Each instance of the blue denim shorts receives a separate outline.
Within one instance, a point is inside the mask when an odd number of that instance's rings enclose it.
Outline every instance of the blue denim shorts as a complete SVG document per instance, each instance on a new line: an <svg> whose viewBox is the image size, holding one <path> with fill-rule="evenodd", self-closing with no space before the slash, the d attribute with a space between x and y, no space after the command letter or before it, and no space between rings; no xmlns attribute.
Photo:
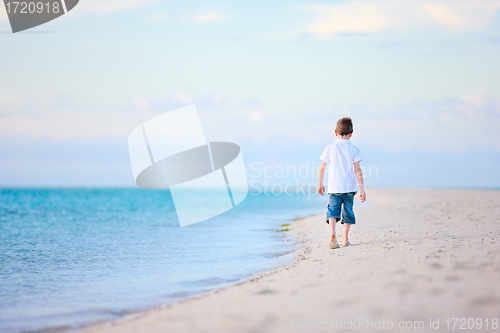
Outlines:
<svg viewBox="0 0 500 333"><path fill-rule="evenodd" d="M355 217L353 209L353 205L354 197L357 192L350 192L348 193L330 193L329 203L327 207L328 208L326 216L326 223L329 223L329 218L335 218L337 223L340 219L342 224L346 223L351 224L355 224Z"/></svg>

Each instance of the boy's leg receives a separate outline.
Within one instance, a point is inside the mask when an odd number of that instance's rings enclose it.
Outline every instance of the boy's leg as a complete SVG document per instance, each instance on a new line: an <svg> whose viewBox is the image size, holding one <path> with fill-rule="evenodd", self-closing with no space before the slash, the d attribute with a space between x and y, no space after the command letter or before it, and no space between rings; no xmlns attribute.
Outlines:
<svg viewBox="0 0 500 333"><path fill-rule="evenodd" d="M335 194L331 193L329 196L329 201L326 219L327 222L330 226L330 242L338 243L337 242L335 229L336 225L336 222L340 219L341 213L342 200L339 194Z"/></svg>
<svg viewBox="0 0 500 333"><path fill-rule="evenodd" d="M349 223L344 223L342 239L342 245L345 245L349 243L348 239L348 235L350 228L351 224Z"/></svg>
<svg viewBox="0 0 500 333"><path fill-rule="evenodd" d="M342 239L342 245L346 245L350 243L349 242L348 236L351 225L355 223L355 217L353 209L354 197L357 192L344 193L344 200L342 208L342 222L344 222L344 225Z"/></svg>
<svg viewBox="0 0 500 333"><path fill-rule="evenodd" d="M335 230L336 224L336 218L332 217L329 218L330 232L330 242L337 242L336 239L336 234Z"/></svg>

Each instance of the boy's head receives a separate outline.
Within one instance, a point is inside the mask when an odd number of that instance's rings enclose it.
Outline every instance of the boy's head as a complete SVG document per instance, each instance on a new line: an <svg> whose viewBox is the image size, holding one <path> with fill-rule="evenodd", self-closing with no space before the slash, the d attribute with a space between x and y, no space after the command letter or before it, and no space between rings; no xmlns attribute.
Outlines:
<svg viewBox="0 0 500 333"><path fill-rule="evenodd" d="M345 117L338 120L335 131L337 136L349 136L352 134L353 130L353 126L351 118L347 117Z"/></svg>

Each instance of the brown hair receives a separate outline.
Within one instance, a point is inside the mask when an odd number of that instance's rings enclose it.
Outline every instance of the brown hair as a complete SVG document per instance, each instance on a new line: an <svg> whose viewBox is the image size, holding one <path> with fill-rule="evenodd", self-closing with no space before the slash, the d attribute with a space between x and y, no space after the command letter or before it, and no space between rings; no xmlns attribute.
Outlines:
<svg viewBox="0 0 500 333"><path fill-rule="evenodd" d="M336 127L336 132L340 135L342 136L351 134L353 131L353 126L351 118L347 117L345 117L338 120Z"/></svg>

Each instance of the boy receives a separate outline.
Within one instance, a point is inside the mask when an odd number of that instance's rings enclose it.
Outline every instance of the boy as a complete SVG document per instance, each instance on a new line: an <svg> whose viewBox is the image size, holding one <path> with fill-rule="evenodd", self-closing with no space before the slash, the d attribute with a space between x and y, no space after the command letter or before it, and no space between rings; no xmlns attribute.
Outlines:
<svg viewBox="0 0 500 333"><path fill-rule="evenodd" d="M323 185L323 181L326 165L329 164L328 187L328 193L330 197L326 219L326 223L330 225L331 232L329 245L330 249L334 249L338 247L335 230L336 223L340 220L344 227L341 247L349 246L348 234L351 225L355 223L355 218L353 210L353 200L356 193L356 177L359 184L360 198L363 203L366 199L362 172L359 163L361 159L358 148L352 145L350 141L353 131L353 126L351 118L346 117L339 120L336 125L335 134L337 138L333 144L327 146L320 158L323 161L319 170L319 182L318 193L323 196L325 189Z"/></svg>

